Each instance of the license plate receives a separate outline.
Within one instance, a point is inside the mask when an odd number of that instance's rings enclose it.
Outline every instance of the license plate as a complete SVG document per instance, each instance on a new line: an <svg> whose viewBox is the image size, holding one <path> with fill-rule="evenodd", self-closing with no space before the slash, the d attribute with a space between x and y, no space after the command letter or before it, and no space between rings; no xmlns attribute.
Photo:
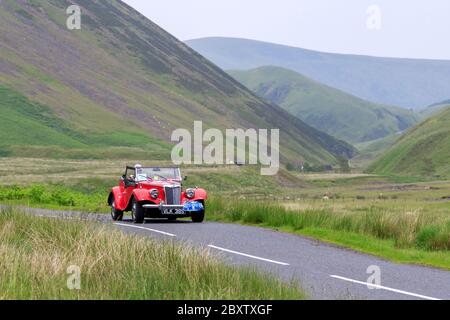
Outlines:
<svg viewBox="0 0 450 320"><path fill-rule="evenodd" d="M165 215L184 215L184 210L182 209L163 209L163 212L161 212Z"/></svg>

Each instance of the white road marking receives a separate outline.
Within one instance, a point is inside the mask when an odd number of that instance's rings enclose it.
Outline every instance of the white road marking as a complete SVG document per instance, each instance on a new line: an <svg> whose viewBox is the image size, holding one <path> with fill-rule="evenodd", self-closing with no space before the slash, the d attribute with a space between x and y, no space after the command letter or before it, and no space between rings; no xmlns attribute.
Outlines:
<svg viewBox="0 0 450 320"><path fill-rule="evenodd" d="M360 281L355 280L335 275L330 275L330 277L341 280L354 283L372 287L378 289L380 289L397 293L411 296L427 300L442 300L440 299L423 295L417 294L410 292L396 289L383 286Z"/></svg>
<svg viewBox="0 0 450 320"><path fill-rule="evenodd" d="M289 266L289 264L287 263L277 261L259 257L252 255L247 254L223 248L212 245L208 245L208 247L212 248L226 252L235 254L251 258L264 261L273 263L285 266Z"/></svg>
<svg viewBox="0 0 450 320"><path fill-rule="evenodd" d="M132 225L128 224L118 223L113 223L116 225L128 227L132 228L141 229L158 233L168 236L172 237L176 237L176 235L174 234L168 233L163 231L152 229L139 226Z"/></svg>

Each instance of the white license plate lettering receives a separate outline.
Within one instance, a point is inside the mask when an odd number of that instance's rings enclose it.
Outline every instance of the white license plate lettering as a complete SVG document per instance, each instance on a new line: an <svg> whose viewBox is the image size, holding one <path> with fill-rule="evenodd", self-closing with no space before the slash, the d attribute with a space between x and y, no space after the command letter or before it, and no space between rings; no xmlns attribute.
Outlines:
<svg viewBox="0 0 450 320"><path fill-rule="evenodd" d="M168 215L183 215L184 213L185 212L181 209L164 209L163 212L163 214Z"/></svg>

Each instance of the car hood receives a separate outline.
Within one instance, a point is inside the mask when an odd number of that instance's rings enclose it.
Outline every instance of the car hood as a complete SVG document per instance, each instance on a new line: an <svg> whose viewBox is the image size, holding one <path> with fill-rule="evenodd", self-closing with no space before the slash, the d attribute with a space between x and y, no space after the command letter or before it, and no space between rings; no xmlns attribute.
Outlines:
<svg viewBox="0 0 450 320"><path fill-rule="evenodd" d="M167 186L173 187L180 186L181 186L181 183L177 181L174 181L170 180L168 181L163 181L141 182L139 183L141 187L146 188L159 187L163 188Z"/></svg>

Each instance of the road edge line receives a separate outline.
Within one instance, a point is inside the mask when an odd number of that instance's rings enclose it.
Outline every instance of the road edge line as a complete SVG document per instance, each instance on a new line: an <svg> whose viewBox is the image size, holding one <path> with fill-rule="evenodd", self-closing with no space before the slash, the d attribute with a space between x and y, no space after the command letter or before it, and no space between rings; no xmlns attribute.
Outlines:
<svg viewBox="0 0 450 320"><path fill-rule="evenodd" d="M290 264L273 260L260 257L243 253L227 249L215 246L216 245L208 245L208 247L222 251L239 255L255 259L268 262L285 266L290 266Z"/></svg>
<svg viewBox="0 0 450 320"><path fill-rule="evenodd" d="M363 285L368 287L372 287L378 289L389 291L405 295L407 295L427 300L434 300L438 301L443 299L441 299L427 296L410 292L393 288L388 287L369 283L356 280L339 276L335 275L330 275L330 277L341 280L354 283Z"/></svg>
<svg viewBox="0 0 450 320"><path fill-rule="evenodd" d="M121 223L114 223L114 225L122 226L132 228L140 229L150 231L172 237L176 237L176 235L174 234L169 233L162 231L149 228L147 228L139 226L127 224Z"/></svg>

